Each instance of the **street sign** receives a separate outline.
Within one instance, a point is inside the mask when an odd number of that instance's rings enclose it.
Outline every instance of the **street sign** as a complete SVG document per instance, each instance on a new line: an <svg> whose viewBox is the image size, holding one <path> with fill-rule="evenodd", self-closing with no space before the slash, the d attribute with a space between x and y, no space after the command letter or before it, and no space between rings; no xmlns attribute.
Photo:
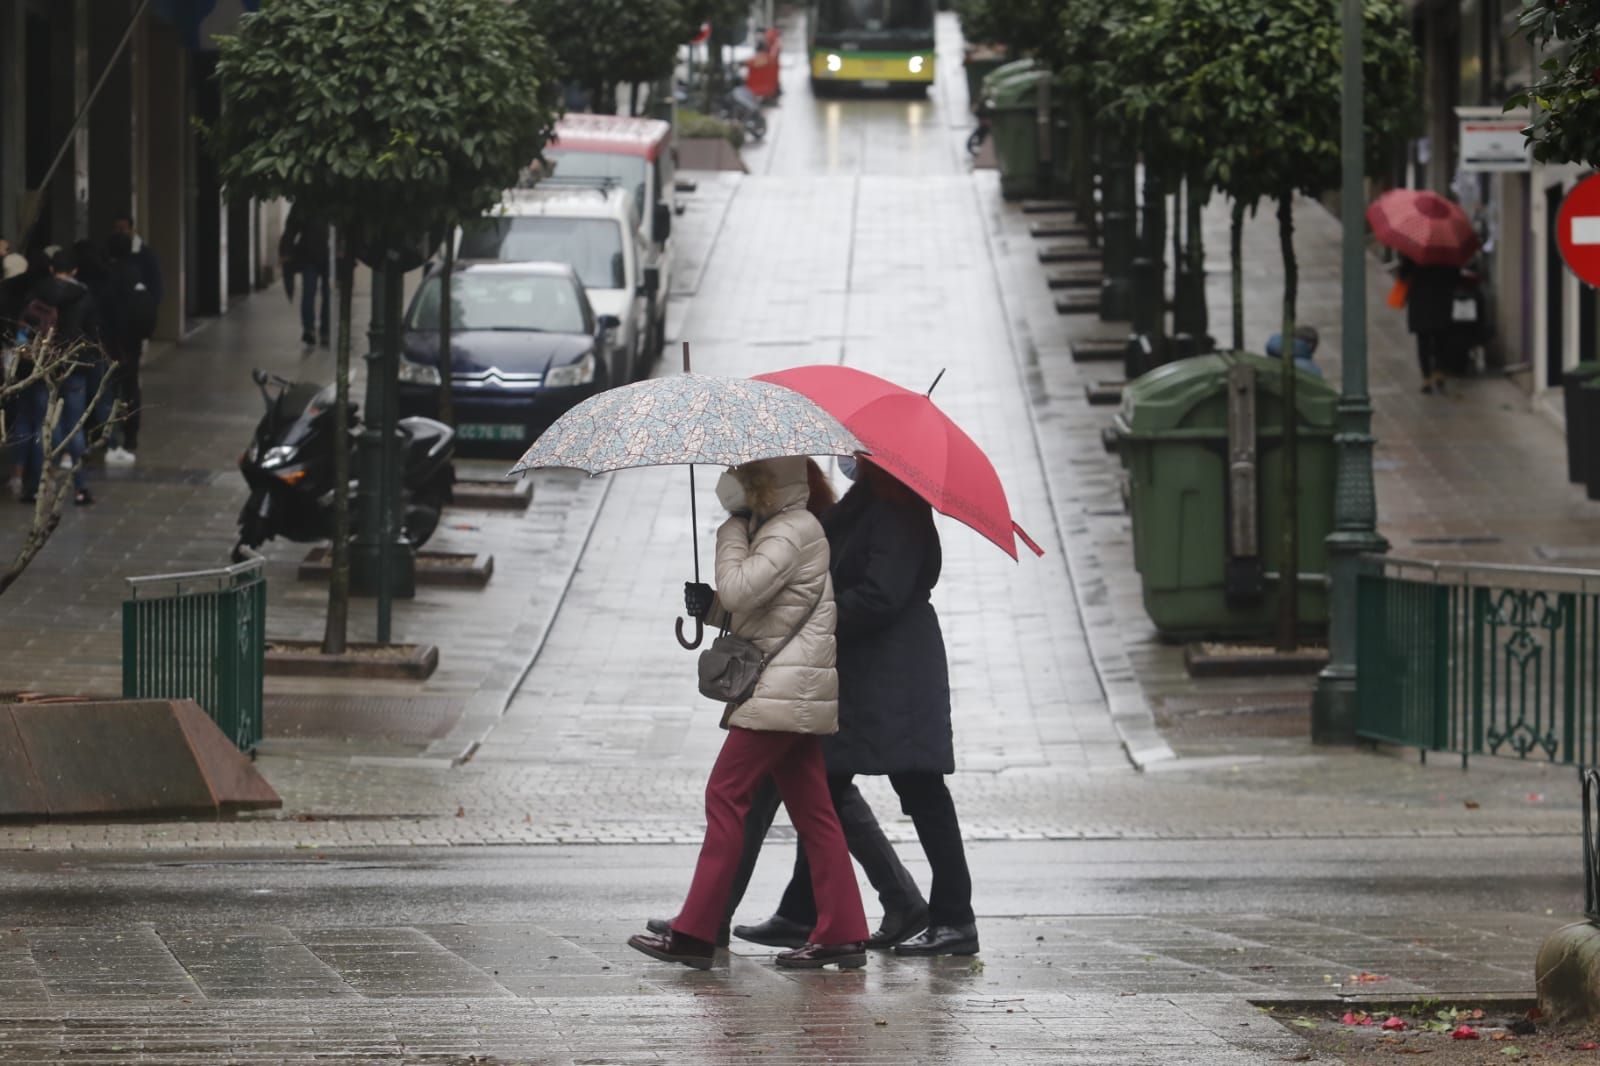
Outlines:
<svg viewBox="0 0 1600 1066"><path fill-rule="evenodd" d="M1457 107L1456 112L1459 124L1460 169L1465 172L1511 172L1531 170L1531 154L1523 131L1532 121L1527 110L1506 112L1498 108Z"/></svg>
<svg viewBox="0 0 1600 1066"><path fill-rule="evenodd" d="M1600 286L1600 174L1585 179L1570 191L1563 200L1557 219L1557 240L1563 258L1569 268L1582 280L1592 286Z"/></svg>

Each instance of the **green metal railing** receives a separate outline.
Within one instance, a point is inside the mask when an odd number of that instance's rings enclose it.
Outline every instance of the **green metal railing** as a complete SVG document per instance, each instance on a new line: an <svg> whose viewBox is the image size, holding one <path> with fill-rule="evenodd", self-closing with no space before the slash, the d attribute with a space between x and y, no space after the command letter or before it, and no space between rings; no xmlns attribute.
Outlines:
<svg viewBox="0 0 1600 1066"><path fill-rule="evenodd" d="M265 639L266 587L262 560L254 559L224 569L128 578L129 594L123 605L123 697L128 698L194 699L241 750L253 753L261 738Z"/></svg>
<svg viewBox="0 0 1600 1066"><path fill-rule="evenodd" d="M1581 766L1600 766L1600 571L1429 562L1373 557L1358 580L1357 649L1358 675L1358 736L1429 751L1458 752L1465 766L1471 755L1504 755Z"/></svg>

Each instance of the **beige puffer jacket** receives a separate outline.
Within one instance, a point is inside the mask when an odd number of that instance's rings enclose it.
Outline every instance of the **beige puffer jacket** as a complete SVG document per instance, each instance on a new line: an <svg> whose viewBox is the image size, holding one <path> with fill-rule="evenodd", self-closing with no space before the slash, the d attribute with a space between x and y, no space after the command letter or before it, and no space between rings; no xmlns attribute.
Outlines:
<svg viewBox="0 0 1600 1066"><path fill-rule="evenodd" d="M838 729L838 690L835 635L836 614L829 571L829 548L820 523L805 508L809 493L804 457L765 460L750 496L754 518L730 517L718 531L715 567L718 605L731 616L731 630L770 653L805 615L820 589L821 598L809 620L764 671L751 698L725 712L722 725L765 731L830 734Z"/></svg>

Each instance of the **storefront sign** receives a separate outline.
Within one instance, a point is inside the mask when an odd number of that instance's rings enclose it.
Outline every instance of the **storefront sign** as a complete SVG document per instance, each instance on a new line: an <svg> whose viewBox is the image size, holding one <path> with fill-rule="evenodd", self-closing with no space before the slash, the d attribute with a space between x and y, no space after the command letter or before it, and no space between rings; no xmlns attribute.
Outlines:
<svg viewBox="0 0 1600 1066"><path fill-rule="evenodd" d="M1456 111L1459 123L1460 170L1467 172L1508 172L1530 170L1531 155L1522 131L1532 121L1527 111L1505 111L1491 107L1458 107Z"/></svg>

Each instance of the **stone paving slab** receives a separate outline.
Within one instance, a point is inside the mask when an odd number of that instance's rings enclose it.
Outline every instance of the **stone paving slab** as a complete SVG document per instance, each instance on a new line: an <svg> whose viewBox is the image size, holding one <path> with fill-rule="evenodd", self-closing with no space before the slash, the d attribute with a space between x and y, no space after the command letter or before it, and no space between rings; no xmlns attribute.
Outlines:
<svg viewBox="0 0 1600 1066"><path fill-rule="evenodd" d="M0 989L0 1059L9 1063L56 1060L143 1062L294 1061L332 1052L409 1063L475 1055L509 1061L580 1062L715 1060L863 1062L910 1054L910 1061L1257 1062L1298 1052L1298 1041L1247 1002L1309 999L1336 1002L1339 995L1525 995L1532 989L1528 944L1562 920L1492 913L1435 915L1430 920L1318 921L1279 915L1073 916L984 919L982 959L913 960L875 954L863 973L800 973L774 969L770 950L742 943L705 974L653 963L625 947L626 923L382 926L294 929L276 925L158 928L149 925L9 930L6 957L19 977Z"/></svg>

